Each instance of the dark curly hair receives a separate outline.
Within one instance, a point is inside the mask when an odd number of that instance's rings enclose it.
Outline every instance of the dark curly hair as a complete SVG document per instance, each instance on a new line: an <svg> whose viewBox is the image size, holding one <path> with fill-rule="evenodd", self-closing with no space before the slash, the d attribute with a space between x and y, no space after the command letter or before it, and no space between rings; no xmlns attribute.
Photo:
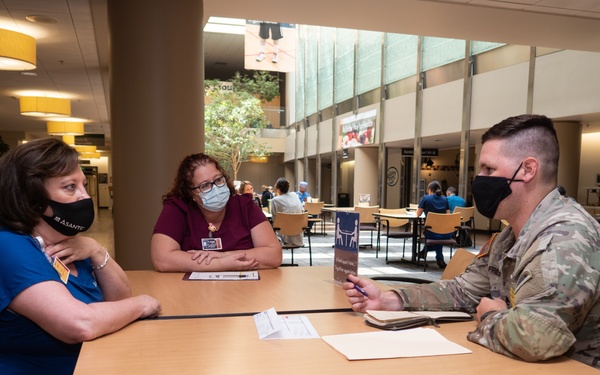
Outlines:
<svg viewBox="0 0 600 375"><path fill-rule="evenodd" d="M78 152L59 139L50 137L30 141L19 146L0 157L0 225L15 232L31 235L34 228L38 223L48 206L49 195L44 186L47 179L66 176L73 173L80 168Z"/></svg>
<svg viewBox="0 0 600 375"><path fill-rule="evenodd" d="M235 189L231 180L224 169L217 160L210 156L203 153L197 153L185 157L180 164L171 189L162 197L163 201L171 197L176 197L190 203L192 202L192 189L195 187L192 181L195 170L200 166L204 166L210 163L214 164L217 169L226 180L231 195L235 195Z"/></svg>

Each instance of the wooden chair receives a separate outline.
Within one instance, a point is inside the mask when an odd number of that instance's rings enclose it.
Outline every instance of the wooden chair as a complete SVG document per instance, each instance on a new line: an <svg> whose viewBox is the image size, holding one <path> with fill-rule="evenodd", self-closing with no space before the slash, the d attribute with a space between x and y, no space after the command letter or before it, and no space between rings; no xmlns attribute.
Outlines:
<svg viewBox="0 0 600 375"><path fill-rule="evenodd" d="M372 214L379 212L379 206L370 206L366 207L360 206L355 206L354 211L359 213L359 231L366 231L370 232L370 248L373 248L373 232L376 232L378 229L378 222ZM365 247L368 245L363 245L361 246Z"/></svg>
<svg viewBox="0 0 600 375"><path fill-rule="evenodd" d="M474 218L475 209L474 205L470 207L455 207L453 213L461 213L461 227L460 234L466 233L473 234L472 244L472 248L476 246L476 238ZM459 244L463 244L464 238L459 237Z"/></svg>
<svg viewBox="0 0 600 375"><path fill-rule="evenodd" d="M458 248L453 256L448 263L440 278L442 280L449 280L463 273L475 258L476 254L470 252L462 248ZM413 277L395 276L376 276L370 278L373 280L388 281L405 282L422 284L431 283L431 280Z"/></svg>
<svg viewBox="0 0 600 375"><path fill-rule="evenodd" d="M273 224L273 228L275 232L282 236L295 236L299 235L302 236L308 228L308 213L296 213L298 214L281 212L277 214ZM304 242L302 245L286 244L282 244L282 249L291 251L291 264L282 264L282 266L298 266L298 264L294 264L294 250L296 249L305 247ZM307 232L306 236L308 240L309 258L309 263L312 267L312 249L311 245L310 232Z"/></svg>
<svg viewBox="0 0 600 375"><path fill-rule="evenodd" d="M403 256L404 258L406 239L407 239L412 237L412 233L408 219L401 219L385 218L381 217L379 220L377 243L377 251L376 258L378 255L381 232L385 230L386 242L386 252L385 256L387 265L388 262L388 253L389 239L403 239ZM406 209L387 209L381 208L378 213L387 214L406 215Z"/></svg>
<svg viewBox="0 0 600 375"><path fill-rule="evenodd" d="M450 256L452 259L452 249L458 245L455 239L451 237L446 239L427 239L425 236L425 230L437 234L450 234L455 232L461 228L461 213L444 214L431 212L427 214L419 242L424 244L423 249L417 253L417 259L424 259L424 272L427 267L426 256L427 258L427 245L445 245L450 246L451 250Z"/></svg>
<svg viewBox="0 0 600 375"><path fill-rule="evenodd" d="M325 202L316 202L305 202L304 208L310 216L307 221L315 223L320 223L321 229L320 235L325 235L325 228L323 215L321 210L324 206Z"/></svg>

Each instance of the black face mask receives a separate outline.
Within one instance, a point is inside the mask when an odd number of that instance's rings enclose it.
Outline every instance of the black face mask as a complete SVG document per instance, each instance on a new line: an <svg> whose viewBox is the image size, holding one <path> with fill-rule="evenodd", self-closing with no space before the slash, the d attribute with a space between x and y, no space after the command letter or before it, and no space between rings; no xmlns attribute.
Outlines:
<svg viewBox="0 0 600 375"><path fill-rule="evenodd" d="M521 182L524 180L515 179L515 177L522 166L522 162L511 178L492 176L476 176L472 184L472 191L473 197L476 203L477 210L484 216L488 218L493 218L500 203L503 200L511 194L510 184L513 182Z"/></svg>
<svg viewBox="0 0 600 375"><path fill-rule="evenodd" d="M94 220L94 207L92 199L89 198L70 203L61 203L50 200L49 205L53 212L53 217L43 216L44 221L50 225L56 231L66 236L74 236L79 233L87 230L92 224Z"/></svg>

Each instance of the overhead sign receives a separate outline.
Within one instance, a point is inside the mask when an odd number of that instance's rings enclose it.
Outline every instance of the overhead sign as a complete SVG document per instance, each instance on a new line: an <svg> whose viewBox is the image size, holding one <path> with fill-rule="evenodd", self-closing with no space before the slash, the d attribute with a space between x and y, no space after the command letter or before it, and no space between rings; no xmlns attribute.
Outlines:
<svg viewBox="0 0 600 375"><path fill-rule="evenodd" d="M426 148L422 148L421 152L421 156L438 156L438 149ZM401 151L402 156L414 156L414 149L412 148L402 148Z"/></svg>
<svg viewBox="0 0 600 375"><path fill-rule="evenodd" d="M105 146L105 138L104 134L84 134L86 135L79 136L75 136L75 145L80 146L101 146L99 147Z"/></svg>

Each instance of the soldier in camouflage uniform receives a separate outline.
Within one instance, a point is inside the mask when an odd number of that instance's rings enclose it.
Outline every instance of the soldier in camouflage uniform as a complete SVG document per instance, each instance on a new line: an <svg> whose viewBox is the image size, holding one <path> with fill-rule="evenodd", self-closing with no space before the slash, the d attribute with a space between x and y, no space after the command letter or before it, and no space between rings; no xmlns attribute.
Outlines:
<svg viewBox="0 0 600 375"><path fill-rule="evenodd" d="M511 224L485 244L478 255L463 274L453 279L425 285L410 285L394 291L382 292L369 281L349 276L351 282L343 284L354 310L363 312L367 309L394 310L459 310L475 313L479 323L475 331L468 333L468 339L505 355L527 361L539 361L564 355L600 369L600 225L575 201L564 196L564 190L556 185L558 162L558 143L552 122L544 116L525 115L509 118L494 126L483 135L480 159L481 172L473 182L472 191L479 211L487 217L506 220ZM354 282L368 293L367 298L354 289Z"/></svg>

